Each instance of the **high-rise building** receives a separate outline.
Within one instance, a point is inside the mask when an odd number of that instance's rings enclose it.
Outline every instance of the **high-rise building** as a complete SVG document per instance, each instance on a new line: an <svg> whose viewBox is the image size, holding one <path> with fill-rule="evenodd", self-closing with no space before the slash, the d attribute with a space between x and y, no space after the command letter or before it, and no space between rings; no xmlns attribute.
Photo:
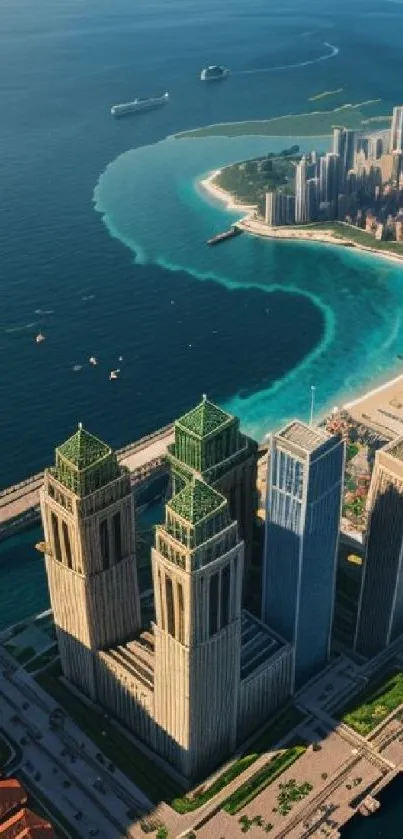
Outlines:
<svg viewBox="0 0 403 839"><path fill-rule="evenodd" d="M369 657L375 655L390 644L397 636L403 633L403 436L388 444L376 453L374 467L368 499L368 523L363 578L359 607L355 645L357 652Z"/></svg>
<svg viewBox="0 0 403 839"><path fill-rule="evenodd" d="M398 188L400 181L400 176L402 169L402 165L403 153L400 151L394 151L392 154L392 167L391 180L394 187Z"/></svg>
<svg viewBox="0 0 403 839"><path fill-rule="evenodd" d="M319 180L317 177L308 179L307 184L307 199L308 213L309 221L316 221L318 214L318 202L319 184Z"/></svg>
<svg viewBox="0 0 403 839"><path fill-rule="evenodd" d="M55 467L45 470L44 484L41 490L41 508L45 537L45 558L50 597L57 633L61 664L64 675L92 698L96 697L95 678L95 656L99 650L124 641L139 630L141 619L135 552L134 508L129 471L118 463L116 456L108 446L80 426L76 433L56 449Z"/></svg>
<svg viewBox="0 0 403 839"><path fill-rule="evenodd" d="M162 746L169 749L166 756L188 776L199 775L230 753L236 746L240 675L241 627L241 604L243 569L243 545L238 536L236 522L231 522L227 500L207 484L197 479L193 479L167 504L165 524L157 527L155 548L152 555L156 613L155 634L155 723L168 737L164 736Z"/></svg>
<svg viewBox="0 0 403 839"><path fill-rule="evenodd" d="M335 128L333 131L333 144L332 148L333 154L338 155L342 159L344 159L345 137L345 133L343 128Z"/></svg>
<svg viewBox="0 0 403 839"><path fill-rule="evenodd" d="M251 561L254 524L257 507L257 443L240 432L238 419L215 405L204 396L202 402L175 422L175 441L168 449L168 458L171 468L172 494L179 492L192 477L198 477L210 484L228 499L231 517L238 522L241 537L245 543L245 570L247 576Z"/></svg>
<svg viewBox="0 0 403 839"><path fill-rule="evenodd" d="M320 202L325 202L330 204L334 210L334 214L336 214L337 201L337 197L339 193L340 179L340 157L336 154L332 153L328 153L324 156L320 158L319 193Z"/></svg>
<svg viewBox="0 0 403 839"><path fill-rule="evenodd" d="M390 139L390 151L403 151L403 106L398 106L393 108L393 113L391 130Z"/></svg>
<svg viewBox="0 0 403 839"><path fill-rule="evenodd" d="M271 191L266 193L265 218L266 223L270 226L280 226L285 224L284 197L281 191Z"/></svg>
<svg viewBox="0 0 403 839"><path fill-rule="evenodd" d="M250 613L241 609L244 545L239 536L237 523L231 520L227 498L193 473L165 507L165 522L156 528L152 560L156 622L141 628L135 561L133 505L129 474L118 462L110 448L82 429L56 451L56 469L46 471L41 503L45 534L46 566L64 676L117 718L185 776L192 779L211 770L290 696L294 654L291 645ZM238 425L228 423L226 428L239 444ZM180 440L191 449L191 437L184 434ZM204 457L209 451L208 441L204 440ZM213 446L224 446L223 436ZM207 418L213 419L210 405Z"/></svg>
<svg viewBox="0 0 403 839"><path fill-rule="evenodd" d="M305 156L303 156L297 166L296 171L296 183L295 206L295 222L298 224L304 224L310 222L309 215L307 189L307 162Z"/></svg>
<svg viewBox="0 0 403 839"><path fill-rule="evenodd" d="M262 618L295 648L295 684L300 685L326 664L329 655L335 590L338 539L340 522L344 464L344 442L322 430L294 420L272 438L269 464L262 606Z"/></svg>
<svg viewBox="0 0 403 839"><path fill-rule="evenodd" d="M344 144L344 154L342 158L343 175L353 168L354 164L355 155L356 147L356 131L349 129L345 129L344 132L345 141Z"/></svg>

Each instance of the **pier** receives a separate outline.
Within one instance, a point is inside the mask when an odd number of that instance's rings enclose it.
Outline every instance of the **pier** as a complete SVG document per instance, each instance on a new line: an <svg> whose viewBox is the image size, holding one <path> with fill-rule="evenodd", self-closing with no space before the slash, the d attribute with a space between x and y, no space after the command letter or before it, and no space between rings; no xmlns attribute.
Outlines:
<svg viewBox="0 0 403 839"><path fill-rule="evenodd" d="M118 461L130 470L133 488L166 471L165 456L168 445L174 441L174 426L170 424L117 451ZM39 506L39 492L45 474L41 472L11 487L0 491L0 540L10 535L13 530L17 531L38 521L40 517Z"/></svg>

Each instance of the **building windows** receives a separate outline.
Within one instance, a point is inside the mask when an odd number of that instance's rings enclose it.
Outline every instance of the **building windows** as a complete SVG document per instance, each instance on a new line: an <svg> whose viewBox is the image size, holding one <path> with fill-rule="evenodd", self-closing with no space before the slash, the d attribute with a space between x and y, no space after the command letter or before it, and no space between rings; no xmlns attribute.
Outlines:
<svg viewBox="0 0 403 839"><path fill-rule="evenodd" d="M159 587L160 605L160 610L161 628L164 632L165 628L164 611L164 606L163 589L161 575L160 571L158 569L158 583Z"/></svg>
<svg viewBox="0 0 403 839"><path fill-rule="evenodd" d="M62 558L58 520L56 515L52 510L51 515L51 522L53 541L53 545L54 555L57 561L61 562Z"/></svg>
<svg viewBox="0 0 403 839"><path fill-rule="evenodd" d="M113 538L114 544L115 562L117 563L121 561L122 557L122 544L121 521L121 513L117 512L113 517Z"/></svg>
<svg viewBox="0 0 403 839"><path fill-rule="evenodd" d="M102 566L103 570L108 569L110 564L109 559L109 541L108 522L105 518L100 524L100 540L101 552Z"/></svg>
<svg viewBox="0 0 403 839"><path fill-rule="evenodd" d="M175 636L175 619L174 610L173 587L171 578L167 576L166 579L166 600L167 630L170 635Z"/></svg>
<svg viewBox="0 0 403 839"><path fill-rule="evenodd" d="M219 578L218 572L210 576L209 601L209 626L210 636L216 634L218 630L218 600Z"/></svg>
<svg viewBox="0 0 403 839"><path fill-rule="evenodd" d="M178 583L178 605L179 609L178 620L178 634L177 638L180 643L184 643L184 603L183 588L181 583Z"/></svg>
<svg viewBox="0 0 403 839"><path fill-rule="evenodd" d="M230 589L230 565L227 565L221 573L221 628L225 627L229 622Z"/></svg>
<svg viewBox="0 0 403 839"><path fill-rule="evenodd" d="M69 530L67 523L63 520L62 525L65 553L67 565L71 570L72 566L72 557Z"/></svg>

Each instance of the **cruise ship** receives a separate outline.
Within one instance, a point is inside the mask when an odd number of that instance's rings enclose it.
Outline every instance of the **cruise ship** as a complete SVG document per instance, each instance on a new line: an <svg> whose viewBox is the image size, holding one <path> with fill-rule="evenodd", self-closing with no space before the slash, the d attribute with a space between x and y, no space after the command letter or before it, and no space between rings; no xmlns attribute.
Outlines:
<svg viewBox="0 0 403 839"><path fill-rule="evenodd" d="M217 65L210 65L209 67L205 68L201 71L201 81L212 81L222 79L229 75L229 69L223 66Z"/></svg>
<svg viewBox="0 0 403 839"><path fill-rule="evenodd" d="M150 98L135 98L133 101L125 103L113 105L110 111L111 115L115 117L120 117L132 113L137 113L158 108L166 104L169 99L169 93L165 92L162 96Z"/></svg>

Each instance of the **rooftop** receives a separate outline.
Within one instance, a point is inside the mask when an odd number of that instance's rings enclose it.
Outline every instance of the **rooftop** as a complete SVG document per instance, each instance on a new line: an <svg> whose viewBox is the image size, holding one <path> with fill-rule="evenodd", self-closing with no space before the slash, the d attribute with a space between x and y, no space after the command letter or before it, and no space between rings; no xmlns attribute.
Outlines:
<svg viewBox="0 0 403 839"><path fill-rule="evenodd" d="M278 651L287 646L286 642L258 619L247 611L243 609L241 624L241 679L245 679L275 655Z"/></svg>
<svg viewBox="0 0 403 839"><path fill-rule="evenodd" d="M403 437L400 437L395 440L384 447L383 451L397 460L403 461Z"/></svg>
<svg viewBox="0 0 403 839"><path fill-rule="evenodd" d="M17 779L11 778L0 779L0 821L6 817L17 808L20 808L27 800L27 795L23 787Z"/></svg>
<svg viewBox="0 0 403 839"><path fill-rule="evenodd" d="M234 420L233 416L220 408L208 400L204 394L202 401L193 409L178 419L176 424L200 438L203 438L211 434L216 432Z"/></svg>
<svg viewBox="0 0 403 839"><path fill-rule="evenodd" d="M296 420L287 425L286 427L276 434L277 438L291 442L305 451L310 453L330 439L328 433L319 428L308 425L300 421Z"/></svg>
<svg viewBox="0 0 403 839"><path fill-rule="evenodd" d="M57 448L57 453L63 457L74 470L82 471L104 460L104 458L112 454L111 448L99 439L84 429L80 423L76 432L65 442Z"/></svg>
<svg viewBox="0 0 403 839"><path fill-rule="evenodd" d="M23 808L6 821L0 823L0 839L55 839L55 833L51 824L27 808Z"/></svg>
<svg viewBox="0 0 403 839"><path fill-rule="evenodd" d="M225 497L216 491L208 484L197 478L193 478L178 494L174 496L167 506L170 510L192 525L196 525L209 516L224 507L227 503Z"/></svg>

